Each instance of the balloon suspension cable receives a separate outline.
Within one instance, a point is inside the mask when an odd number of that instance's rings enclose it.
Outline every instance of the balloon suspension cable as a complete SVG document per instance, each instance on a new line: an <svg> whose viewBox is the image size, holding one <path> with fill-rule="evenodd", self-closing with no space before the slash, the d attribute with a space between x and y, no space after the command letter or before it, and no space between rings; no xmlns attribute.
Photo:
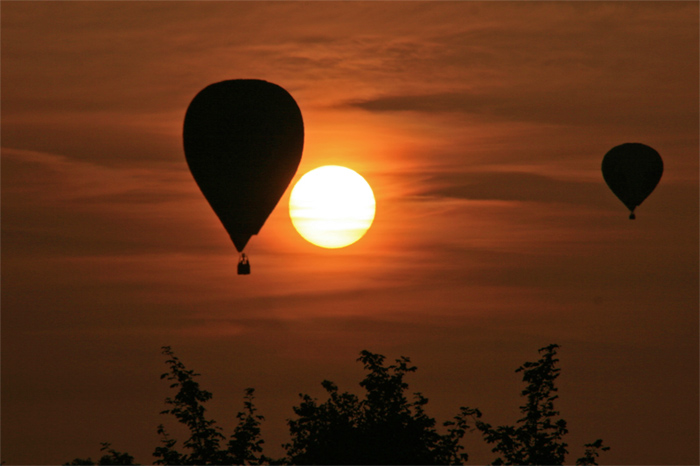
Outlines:
<svg viewBox="0 0 700 466"><path fill-rule="evenodd" d="M241 253L239 260L237 269L238 275L249 275L250 273L250 265L248 259L248 258L245 253Z"/></svg>

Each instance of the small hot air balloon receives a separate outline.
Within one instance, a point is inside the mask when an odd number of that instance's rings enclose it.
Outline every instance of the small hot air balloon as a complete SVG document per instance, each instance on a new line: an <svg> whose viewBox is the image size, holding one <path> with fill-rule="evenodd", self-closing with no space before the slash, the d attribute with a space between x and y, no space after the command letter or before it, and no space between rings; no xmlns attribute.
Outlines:
<svg viewBox="0 0 700 466"><path fill-rule="evenodd" d="M661 178L663 171L663 162L657 151L646 145L639 143L626 143L612 148L604 157L602 163L602 172L605 181L612 191L630 211L629 219L635 219L634 211L654 190Z"/></svg>
<svg viewBox="0 0 700 466"><path fill-rule="evenodd" d="M251 236L258 233L293 178L301 159L304 136L303 120L300 109L290 94L280 86L261 80L228 80L209 85L195 96L185 114L183 138L186 161L198 186L225 228L239 253L243 251ZM251 269L247 258L243 253L239 261L238 274L249 274Z"/></svg>

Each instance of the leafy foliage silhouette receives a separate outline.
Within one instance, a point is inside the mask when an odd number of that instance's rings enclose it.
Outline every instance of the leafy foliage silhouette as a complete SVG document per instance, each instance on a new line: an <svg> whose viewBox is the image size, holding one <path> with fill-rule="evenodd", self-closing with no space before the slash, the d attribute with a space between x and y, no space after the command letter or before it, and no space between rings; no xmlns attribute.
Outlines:
<svg viewBox="0 0 700 466"><path fill-rule="evenodd" d="M254 389L250 388L246 389L244 411L237 414L238 423L225 448L221 448L221 443L225 438L216 422L205 417L205 409L202 404L211 399L213 394L200 388L194 377L201 375L186 369L183 363L175 356L170 347L165 346L162 353L170 358L165 363L169 365L169 371L161 375L161 380L166 378L172 382L169 388L179 388L175 398L167 397L165 402L172 407L160 413L174 415L180 423L184 424L189 428L190 436L182 445L191 452L187 455L174 449L176 441L170 438L162 424L157 428L163 445L156 448L152 456L158 458L155 464L181 465L204 464L262 464L269 461L261 454L263 441L260 437L260 423L265 417L255 414L256 410L253 404Z"/></svg>
<svg viewBox="0 0 700 466"><path fill-rule="evenodd" d="M301 394L301 403L293 408L296 418L287 420L292 441L284 445L287 455L279 460L264 456L260 426L265 417L256 413L253 388L245 389L244 410L237 414L237 424L227 442L220 426L206 417L204 405L213 395L199 386L195 379L199 374L187 369L168 345L162 348L169 370L160 377L171 381L170 388L177 389L177 394L164 400L169 407L161 413L172 415L189 429L189 438L182 443L185 453L176 449L177 441L169 436L162 424L157 429L162 444L154 449L155 464L249 464L462 464L469 458L460 442L467 431L479 430L487 443L496 444L492 451L501 455L491 464L563 464L568 453L563 437L567 432L566 423L554 408L556 387L554 383L560 372L555 356L558 345L553 344L538 350L543 354L537 362L527 362L518 369L527 385L522 394L527 400L520 408L523 416L515 426L494 427L481 420L482 414L477 408L462 407L458 415L442 424L447 433L441 434L436 429L436 420L425 413L424 407L429 401L420 393L414 393L411 402L406 396L407 384L403 377L417 370L406 356L397 359L394 364L386 366L384 356L362 350L359 358L368 374L359 384L366 392L363 400L348 392L340 393L336 384L325 379L321 384L328 394L328 400L322 403L308 395ZM109 443L103 443L101 451L106 451L97 464L133 464L134 456L111 449ZM579 465L595 465L600 452L610 449L599 439L586 445L584 455L575 462ZM96 464L90 459L75 458L69 465Z"/></svg>
<svg viewBox="0 0 700 466"><path fill-rule="evenodd" d="M221 444L225 439L221 427L204 415L206 411L203 404L212 398L213 394L201 388L194 378L200 375L186 368L169 346L163 346L162 351L168 358L169 371L161 375L161 379L166 379L172 382L169 387L178 389L174 398L167 397L165 403L171 407L160 413L173 415L181 423L188 427L190 435L183 443L183 447L189 452L183 453L175 449L177 441L169 436L162 423L157 429L162 445L155 448L153 455L156 459L155 464L175 465L224 464L248 464L253 465L271 463L271 459L262 455L262 446L264 442L260 437L260 426L263 416L256 414L254 403L254 388L245 389L244 410L237 414L238 423L224 449ZM104 455L98 464L133 464L133 456L109 450L110 455ZM94 464L90 458L85 459L75 458L69 465ZM103 444L103 450L109 447L109 444Z"/></svg>
<svg viewBox="0 0 700 466"><path fill-rule="evenodd" d="M286 445L289 462L293 464L460 464L467 459L467 453L459 453L463 448L459 443L465 432L464 426L451 421L443 424L450 427L447 434L441 436L435 429L436 421L424 412L423 407L429 400L419 393L414 393L414 401L409 402L403 392L409 387L403 380L405 375L416 370L405 356L396 360L396 364L384 367L384 356L363 351L359 359L369 373L360 384L367 392L365 399L361 400L356 396L347 392L340 394L336 385L327 380L322 383L330 398L320 405L308 395L300 395L302 399L300 406L293 407L298 419L288 421L293 443Z"/></svg>
<svg viewBox="0 0 700 466"><path fill-rule="evenodd" d="M520 394L526 398L526 403L519 407L523 417L517 420L517 426L501 426L494 428L489 424L480 420L482 414L478 409L462 408L462 416L473 418L478 429L489 444L496 444L492 451L502 455L493 461L493 465L510 464L537 465L563 465L568 452L567 445L562 439L568 431L566 421L557 417L561 414L554 409L554 402L559 396L554 394L558 390L554 383L560 371L555 365L559 360L555 358L558 345L552 344L539 350L543 355L537 362L527 362L515 371L523 373L523 381L528 384ZM603 446L602 439L585 445L586 449L583 457L576 460L576 465L595 465L600 451L608 451L609 447Z"/></svg>

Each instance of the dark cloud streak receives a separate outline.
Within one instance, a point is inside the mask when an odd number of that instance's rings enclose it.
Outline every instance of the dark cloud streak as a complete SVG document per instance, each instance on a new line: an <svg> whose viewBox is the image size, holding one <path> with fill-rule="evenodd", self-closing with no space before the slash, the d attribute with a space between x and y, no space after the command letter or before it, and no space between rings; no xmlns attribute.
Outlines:
<svg viewBox="0 0 700 466"><path fill-rule="evenodd" d="M604 205L609 198L609 194L603 182L586 182L557 179L549 176L531 173L503 172L467 173L436 174L426 180L426 186L434 186L422 194L463 199L494 200L510 200L522 202L559 202L584 205Z"/></svg>
<svg viewBox="0 0 700 466"><path fill-rule="evenodd" d="M371 112L415 112L428 114L445 113L454 113L482 121L500 121L527 122L556 125L592 126L668 127L670 121L676 123L675 131L687 131L697 120L696 111L688 105L683 108L672 109L648 106L637 98L638 93L631 89L613 93L598 91L577 93L527 89L513 88L482 92L466 91L408 95L385 95L372 98L352 100L342 103L341 107L357 108Z"/></svg>

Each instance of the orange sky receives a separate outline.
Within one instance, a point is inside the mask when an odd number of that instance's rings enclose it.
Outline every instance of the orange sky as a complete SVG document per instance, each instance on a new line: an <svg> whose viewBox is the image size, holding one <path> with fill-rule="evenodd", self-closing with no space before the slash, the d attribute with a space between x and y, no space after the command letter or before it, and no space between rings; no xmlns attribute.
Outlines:
<svg viewBox="0 0 700 466"><path fill-rule="evenodd" d="M560 411L569 424L570 461L578 457L584 443L601 437L613 448L600 459L609 464L698 464L698 125L699 34L697 2L376 2L2 2L2 459L10 464L60 463L78 456L97 456L101 441L150 462L167 386L157 378L165 368L159 347L169 344L214 395L210 412L223 426L232 426L246 386L256 387L268 454L279 455L298 392L321 396L323 378L358 394L361 369L355 360L362 348L394 358L408 355L420 370L408 382L431 400L427 412L442 422L464 405L480 407L489 423L513 423L518 417L520 377L512 371L550 342L561 344ZM356 170L373 186L377 202L376 220L367 235L349 248L328 251L308 244L293 229L287 213L289 190L247 249L254 272L248 278L235 275L237 252L189 174L180 142L184 112L193 96L209 83L236 78L262 78L287 88L302 109L306 132L303 159L293 182L318 165L337 164ZM638 208L635 222L603 182L599 163L611 146L638 141L654 147L664 159L665 173L655 192ZM475 434L464 442L474 465L494 458Z"/></svg>

